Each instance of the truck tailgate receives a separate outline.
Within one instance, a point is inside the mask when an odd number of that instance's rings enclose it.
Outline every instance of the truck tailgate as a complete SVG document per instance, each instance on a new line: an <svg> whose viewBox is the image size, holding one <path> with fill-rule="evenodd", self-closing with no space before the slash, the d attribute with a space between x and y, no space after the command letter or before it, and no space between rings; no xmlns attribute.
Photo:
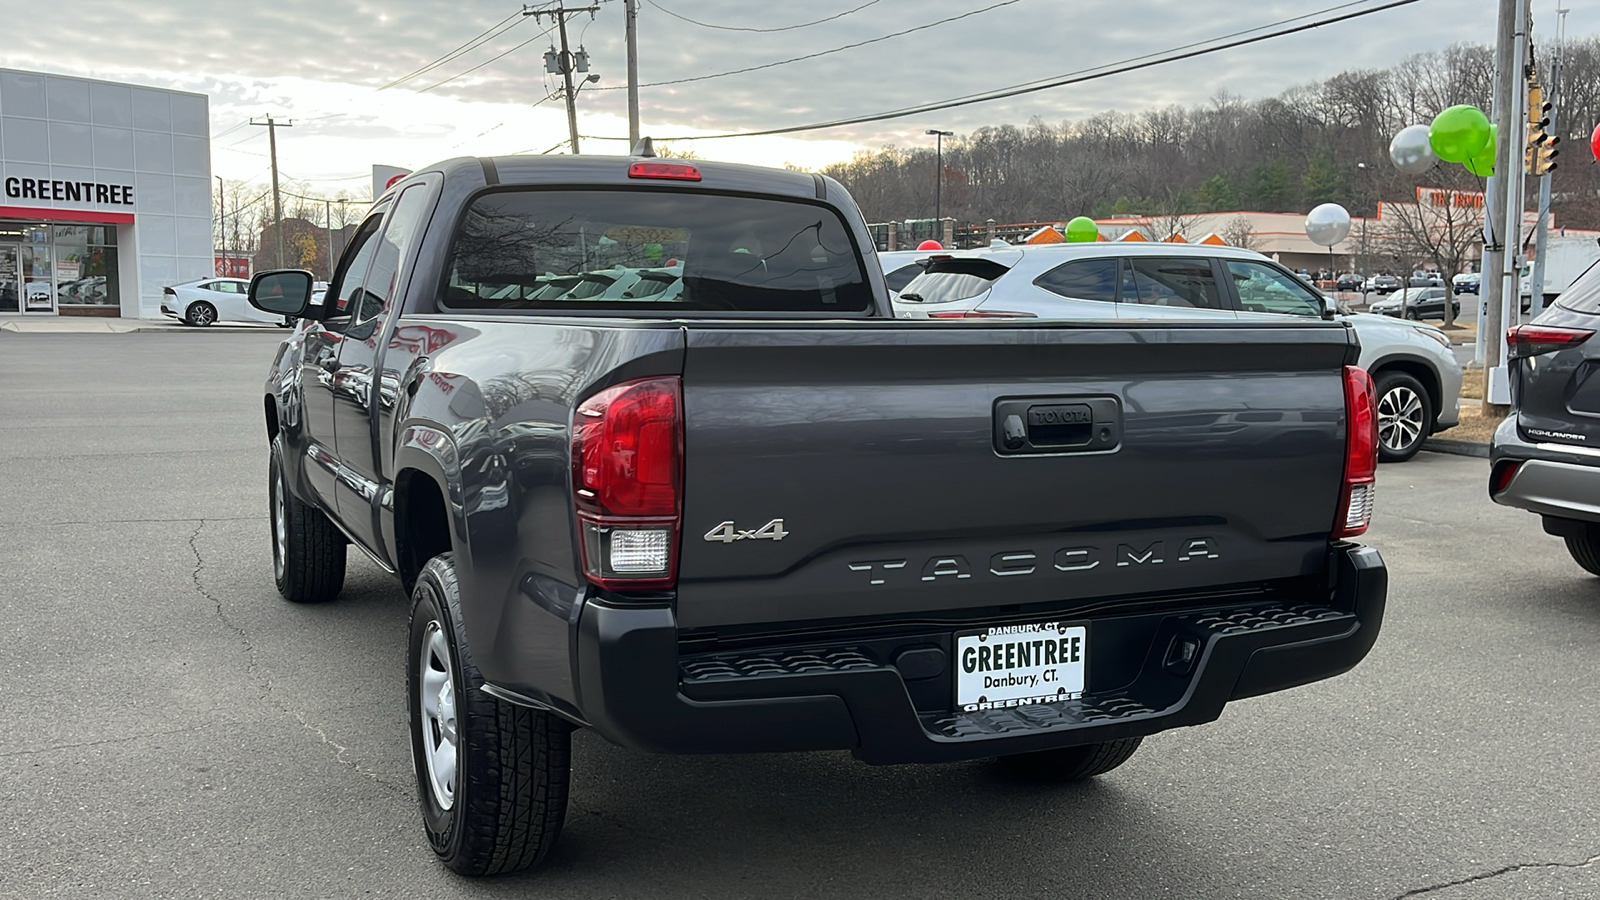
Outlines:
<svg viewBox="0 0 1600 900"><path fill-rule="evenodd" d="M683 377L685 427L683 533L676 609L680 627L709 628L856 619L1037 604L1068 604L1251 584L1323 571L1342 476L1345 420L1342 367L1357 355L1349 330L1334 323L1245 325L971 324L877 322L856 324L691 324Z"/></svg>

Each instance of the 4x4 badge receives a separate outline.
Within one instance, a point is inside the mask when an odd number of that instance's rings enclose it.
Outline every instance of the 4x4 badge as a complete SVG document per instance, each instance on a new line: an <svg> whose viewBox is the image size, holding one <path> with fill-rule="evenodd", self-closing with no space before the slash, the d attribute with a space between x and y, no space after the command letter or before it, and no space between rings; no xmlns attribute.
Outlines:
<svg viewBox="0 0 1600 900"><path fill-rule="evenodd" d="M747 530L737 529L732 521L723 521L704 535L705 541L730 543L741 540L753 539L758 540L762 539L780 541L789 534L784 528L784 522L781 518L772 520L758 529Z"/></svg>

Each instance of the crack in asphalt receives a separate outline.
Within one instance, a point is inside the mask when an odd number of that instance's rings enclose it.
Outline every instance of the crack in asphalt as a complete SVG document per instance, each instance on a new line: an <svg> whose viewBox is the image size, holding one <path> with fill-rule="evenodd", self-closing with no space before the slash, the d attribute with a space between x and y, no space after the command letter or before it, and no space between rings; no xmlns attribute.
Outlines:
<svg viewBox="0 0 1600 900"><path fill-rule="evenodd" d="M127 742L191 732L228 723L211 722L175 729L134 734L120 737L55 745L39 748L0 753L0 759L48 753L59 751Z"/></svg>
<svg viewBox="0 0 1600 900"><path fill-rule="evenodd" d="M200 595L214 604L217 620L241 639L246 653L246 675L257 676L261 691L258 698L299 723L302 729L315 735L321 743L334 749L336 761L400 796L406 796L408 792L406 787L385 779L375 772L346 757L349 748L331 738L323 728L310 722L304 713L297 711L270 697L273 685L270 679L260 678L256 670L256 651L245 629L233 623L226 614L222 599L211 593L204 585L202 575L206 567L203 555L198 546L198 541L207 521L221 521L200 519L188 542L197 562L190 575L194 588ZM243 517L250 521L265 517Z"/></svg>
<svg viewBox="0 0 1600 900"><path fill-rule="evenodd" d="M244 629L230 621L224 610L222 600L211 593L202 583L202 573L205 568L205 563L197 542L207 520L200 519L188 542L189 546L195 557L196 563L191 573L191 579L195 589L200 595L214 604L217 619L227 628L235 633L244 645L246 653L246 675L253 674L255 669L255 652L252 642ZM270 681L263 685L262 699L270 692Z"/></svg>
<svg viewBox="0 0 1600 900"><path fill-rule="evenodd" d="M1414 889L1396 896L1393 900L1402 900L1453 887L1476 883L1525 870L1547 868L1571 869L1575 870L1588 868L1600 861L1600 853L1578 863L1556 862L1542 862L1515 864L1503 867L1489 872L1481 873L1456 880Z"/></svg>
<svg viewBox="0 0 1600 900"><path fill-rule="evenodd" d="M406 796L408 792L407 788L387 780L374 771L364 768L352 760L345 758L348 748L329 737L322 727L311 723L302 713L284 709L284 711L295 718L305 730L317 736L320 742L334 748L336 761L369 778L379 785L401 796Z"/></svg>
<svg viewBox="0 0 1600 900"><path fill-rule="evenodd" d="M0 527L15 527L19 526L38 527L97 526L123 524L168 524L201 521L257 521L267 519L266 515L254 516L212 517L197 521L194 517L166 518L114 519L94 521L26 522L0 523Z"/></svg>

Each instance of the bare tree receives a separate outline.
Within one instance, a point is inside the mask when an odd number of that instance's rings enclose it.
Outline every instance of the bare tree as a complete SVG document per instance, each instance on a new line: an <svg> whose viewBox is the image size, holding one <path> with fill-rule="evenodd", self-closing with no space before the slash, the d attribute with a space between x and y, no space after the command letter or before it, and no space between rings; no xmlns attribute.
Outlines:
<svg viewBox="0 0 1600 900"><path fill-rule="evenodd" d="M1251 222L1246 216L1239 215L1230 219L1218 233L1229 245L1249 250L1258 250L1261 242L1255 236Z"/></svg>
<svg viewBox="0 0 1600 900"><path fill-rule="evenodd" d="M1431 262L1437 269L1445 284L1450 285L1454 276L1464 271L1470 251L1480 242L1484 217L1484 196L1458 166L1438 166L1432 173L1441 186L1416 186L1414 202L1384 203L1381 239L1400 263L1402 271L1420 262ZM1445 326L1454 323L1453 304L1445 304Z"/></svg>

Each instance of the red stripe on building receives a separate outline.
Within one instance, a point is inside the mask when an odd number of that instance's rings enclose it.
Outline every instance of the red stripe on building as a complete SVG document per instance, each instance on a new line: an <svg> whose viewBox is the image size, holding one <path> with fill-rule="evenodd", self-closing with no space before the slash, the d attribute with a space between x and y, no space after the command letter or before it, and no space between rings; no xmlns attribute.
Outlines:
<svg viewBox="0 0 1600 900"><path fill-rule="evenodd" d="M32 219L36 220L86 222L109 224L131 224L136 221L133 213L51 208L35 208L0 206L0 218Z"/></svg>

